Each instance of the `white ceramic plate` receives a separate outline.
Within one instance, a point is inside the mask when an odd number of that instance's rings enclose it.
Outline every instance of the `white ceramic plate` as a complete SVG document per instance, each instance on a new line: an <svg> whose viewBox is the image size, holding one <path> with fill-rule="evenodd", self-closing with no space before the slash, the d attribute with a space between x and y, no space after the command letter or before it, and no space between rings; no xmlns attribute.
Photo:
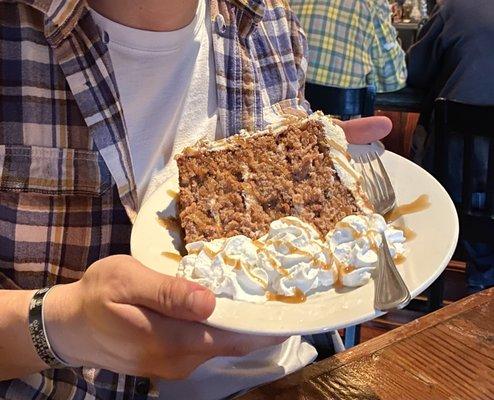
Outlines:
<svg viewBox="0 0 494 400"><path fill-rule="evenodd" d="M446 266L452 255L456 245L458 236L458 218L453 204L448 195L439 183L429 174L421 168L404 158L387 151L380 156L390 176L396 192L398 205L414 201L419 195L428 194L431 203L430 207L423 211L402 217L398 222L403 223L418 235L408 243L409 253L406 261L398 266L399 270L413 297L421 293L436 279ZM278 302L267 302L263 304L255 304L218 297L215 311L205 323L227 330L264 335L287 335L317 333L341 328L370 320L382 314L373 309L374 284L372 280L368 284L354 289L334 289L309 296L305 303L297 304L289 304ZM131 248L133 256L150 268L168 275L175 275L178 263L161 254L165 251L175 252L179 237L159 223L158 213L164 216L174 216L176 212L176 203L171 192L178 192L178 180L175 176L156 190L141 208L132 231ZM354 154L369 150L369 146L352 146L350 151Z"/></svg>

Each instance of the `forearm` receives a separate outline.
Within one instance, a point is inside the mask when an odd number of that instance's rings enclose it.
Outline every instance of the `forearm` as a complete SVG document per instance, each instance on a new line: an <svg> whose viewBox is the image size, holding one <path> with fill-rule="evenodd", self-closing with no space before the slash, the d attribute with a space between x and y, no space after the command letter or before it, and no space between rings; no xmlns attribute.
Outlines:
<svg viewBox="0 0 494 400"><path fill-rule="evenodd" d="M33 290L0 290L0 381L14 378L30 374L47 368L46 364L39 358L30 337L28 325L28 311L30 301L35 291Z"/></svg>

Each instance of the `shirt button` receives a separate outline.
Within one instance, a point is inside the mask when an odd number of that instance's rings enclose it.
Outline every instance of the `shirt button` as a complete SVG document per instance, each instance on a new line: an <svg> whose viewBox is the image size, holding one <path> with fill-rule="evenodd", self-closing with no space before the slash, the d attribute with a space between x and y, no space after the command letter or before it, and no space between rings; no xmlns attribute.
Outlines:
<svg viewBox="0 0 494 400"><path fill-rule="evenodd" d="M104 44L108 44L110 41L109 34L105 31L104 31L102 36L102 40Z"/></svg>
<svg viewBox="0 0 494 400"><path fill-rule="evenodd" d="M150 384L149 380L145 379L137 379L136 381L135 388L135 392L140 395L147 395L149 390Z"/></svg>
<svg viewBox="0 0 494 400"><path fill-rule="evenodd" d="M225 21L223 15L220 14L216 16L214 23L216 32L221 35L225 33L226 32L226 28Z"/></svg>

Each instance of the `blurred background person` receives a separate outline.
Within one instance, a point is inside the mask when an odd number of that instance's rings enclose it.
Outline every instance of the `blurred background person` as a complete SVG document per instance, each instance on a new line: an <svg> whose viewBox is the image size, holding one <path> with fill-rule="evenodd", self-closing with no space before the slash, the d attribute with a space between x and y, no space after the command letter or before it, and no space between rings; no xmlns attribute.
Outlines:
<svg viewBox="0 0 494 400"><path fill-rule="evenodd" d="M391 23L391 11L387 0L291 0L291 5L306 32L309 46L309 62L306 89L306 97L314 111L319 109L329 114L338 115L344 120L356 115L368 116L373 114L373 106L376 92L387 92L399 90L405 86L407 74L406 70L405 55L396 38L396 31Z"/></svg>
<svg viewBox="0 0 494 400"><path fill-rule="evenodd" d="M478 0L474 2L466 0L439 0L430 19L420 32L417 42L410 49L407 57L408 67L408 85L427 90L418 128L413 138L412 159L428 170L432 170L434 159L433 112L434 100L439 97L475 105L494 105L494 53L493 49L494 31L494 0ZM494 250L490 246L474 243L463 243L469 259L467 266L467 283L471 292L483 289L494 285ZM476 138L474 164L476 180L474 184L477 190L471 200L479 209L484 208L488 153L488 139ZM449 193L455 201L461 201L461 163L464 143L460 140L454 140L450 148L445 150L451 153L450 159L455 163L451 165L448 186Z"/></svg>

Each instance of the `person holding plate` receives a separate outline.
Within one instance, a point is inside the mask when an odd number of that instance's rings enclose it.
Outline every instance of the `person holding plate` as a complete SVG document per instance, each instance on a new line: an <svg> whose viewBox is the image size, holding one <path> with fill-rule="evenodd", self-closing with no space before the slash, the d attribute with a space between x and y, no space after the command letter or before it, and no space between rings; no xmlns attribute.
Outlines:
<svg viewBox="0 0 494 400"><path fill-rule="evenodd" d="M284 1L208 0L127 0L115 1L51 0L0 1L0 310L0 399L150 398L220 398L286 374L312 361L316 350L299 338L266 338L224 332L201 324L215 309L214 294L199 285L153 272L128 255L130 230L140 205L169 172L175 152L205 136L211 139L232 135L242 129L261 129L281 113L294 109L310 111L304 95L307 41L295 17ZM384 137L390 130L390 121L382 117L341 123L349 141L364 143ZM161 384L148 378L163 378Z"/></svg>

